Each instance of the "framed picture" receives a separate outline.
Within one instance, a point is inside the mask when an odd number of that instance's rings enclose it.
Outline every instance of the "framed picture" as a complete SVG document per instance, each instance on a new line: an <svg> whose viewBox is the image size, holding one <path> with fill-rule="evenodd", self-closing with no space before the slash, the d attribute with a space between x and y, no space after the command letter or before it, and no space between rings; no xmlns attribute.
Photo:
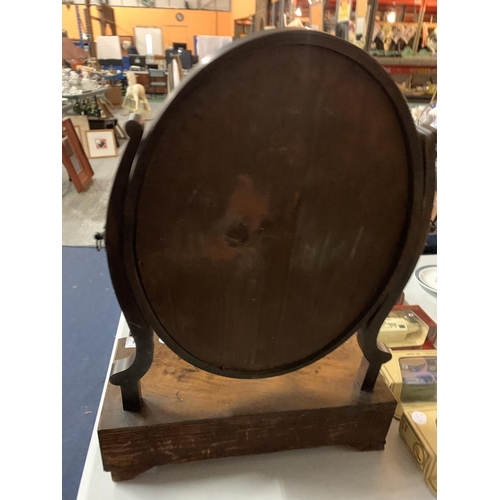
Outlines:
<svg viewBox="0 0 500 500"><path fill-rule="evenodd" d="M84 150L87 157L89 157L89 152L85 132L90 129L89 122L87 115L77 115L75 116L70 116L68 117L71 121L77 133Z"/></svg>
<svg viewBox="0 0 500 500"><path fill-rule="evenodd" d="M90 130L86 131L87 142L90 158L95 158L112 157L117 156L117 152L115 134L113 129L100 129L98 130Z"/></svg>
<svg viewBox="0 0 500 500"><path fill-rule="evenodd" d="M81 131L79 126L74 126L74 128L79 140L83 148L83 143Z"/></svg>
<svg viewBox="0 0 500 500"><path fill-rule="evenodd" d="M89 185L94 174L71 119L67 118L62 120L62 161L74 186L78 193L86 189Z"/></svg>

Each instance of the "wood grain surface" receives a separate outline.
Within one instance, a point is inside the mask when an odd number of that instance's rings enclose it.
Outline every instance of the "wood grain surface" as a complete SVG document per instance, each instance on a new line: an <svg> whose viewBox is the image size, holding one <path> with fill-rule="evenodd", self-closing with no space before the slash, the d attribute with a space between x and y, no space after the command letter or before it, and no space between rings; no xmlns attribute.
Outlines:
<svg viewBox="0 0 500 500"><path fill-rule="evenodd" d="M268 43L244 52L232 50L212 63L171 101L155 127L154 136L144 144L149 159L140 184L134 232L134 247L140 282L158 324L158 335L165 333L194 358L221 370L256 372L298 365L353 332L391 277L408 229L408 214L412 195L407 140L394 103L384 89L361 64L333 50L313 45L275 45Z"/></svg>
<svg viewBox="0 0 500 500"><path fill-rule="evenodd" d="M125 412L122 408L119 388L108 383L98 429L98 436L105 470L112 472L114 481L130 479L154 466L213 458L272 452L329 445L344 445L360 450L382 449L395 410L396 402L383 382L379 379L372 394L361 392L353 383L362 355L353 338L334 352L310 366L286 375L260 380L229 379L197 369L185 362L156 339L155 344L155 357L151 368L142 380L143 409L140 413ZM119 339L115 360L127 357L131 350L124 347L125 339Z"/></svg>

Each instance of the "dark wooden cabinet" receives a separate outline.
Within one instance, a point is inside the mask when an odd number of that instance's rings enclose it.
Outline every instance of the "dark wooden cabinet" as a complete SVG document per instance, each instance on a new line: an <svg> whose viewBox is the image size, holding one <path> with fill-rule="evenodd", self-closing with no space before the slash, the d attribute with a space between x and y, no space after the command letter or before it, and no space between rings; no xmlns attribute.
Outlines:
<svg viewBox="0 0 500 500"><path fill-rule="evenodd" d="M144 71L139 72L134 72L136 77L137 83L143 85L147 94L165 94L167 91L167 86L154 86L156 87L151 86L151 78L148 72ZM159 81L159 79L152 79L155 81ZM166 82L166 75L165 80Z"/></svg>
<svg viewBox="0 0 500 500"><path fill-rule="evenodd" d="M150 93L150 82L149 73L145 71L141 72L134 72L138 84L140 84L144 86L146 93Z"/></svg>

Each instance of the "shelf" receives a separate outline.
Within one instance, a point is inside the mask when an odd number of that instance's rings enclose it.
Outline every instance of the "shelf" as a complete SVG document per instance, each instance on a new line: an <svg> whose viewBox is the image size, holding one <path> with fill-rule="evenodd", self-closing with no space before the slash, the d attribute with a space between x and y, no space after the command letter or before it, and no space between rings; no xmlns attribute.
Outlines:
<svg viewBox="0 0 500 500"><path fill-rule="evenodd" d="M402 92L403 95L408 102L413 103L428 103L430 102L432 98L432 94L415 94L404 92Z"/></svg>
<svg viewBox="0 0 500 500"><path fill-rule="evenodd" d="M374 57L375 60L384 67L389 74L409 75L416 74L429 74L437 72L437 58L412 58L390 57Z"/></svg>
<svg viewBox="0 0 500 500"><path fill-rule="evenodd" d="M402 25L406 26L411 24L418 25L418 21L397 21L391 24L396 25ZM426 24L428 28L432 30L436 28L438 23L434 22L430 23L431 22L423 22L423 24ZM387 24L387 21L375 21L381 26Z"/></svg>
<svg viewBox="0 0 500 500"><path fill-rule="evenodd" d="M429 58L413 57L409 58L397 57L382 57L376 56L375 59L378 62L383 66L393 66L416 67L422 67L437 68L437 58Z"/></svg>

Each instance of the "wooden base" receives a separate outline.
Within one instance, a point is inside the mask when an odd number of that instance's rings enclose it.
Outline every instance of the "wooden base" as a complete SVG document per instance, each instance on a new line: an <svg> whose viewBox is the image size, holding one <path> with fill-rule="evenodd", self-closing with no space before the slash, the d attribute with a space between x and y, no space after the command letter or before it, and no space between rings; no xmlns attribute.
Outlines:
<svg viewBox="0 0 500 500"><path fill-rule="evenodd" d="M286 375L265 379L250 380L230 379L203 372L182 360L156 338L154 360L150 369L141 381L143 408L140 413L123 412L119 388L108 383L98 429L98 434L104 470L111 472L113 481L129 480L156 466L206 459L275 452L286 450L334 445L348 446L358 450L382 450L397 403L380 377L371 393L361 392L354 382L362 357L354 337L349 340L330 355L307 367ZM133 349L125 348L125 339L119 339L115 360L131 356Z"/></svg>

